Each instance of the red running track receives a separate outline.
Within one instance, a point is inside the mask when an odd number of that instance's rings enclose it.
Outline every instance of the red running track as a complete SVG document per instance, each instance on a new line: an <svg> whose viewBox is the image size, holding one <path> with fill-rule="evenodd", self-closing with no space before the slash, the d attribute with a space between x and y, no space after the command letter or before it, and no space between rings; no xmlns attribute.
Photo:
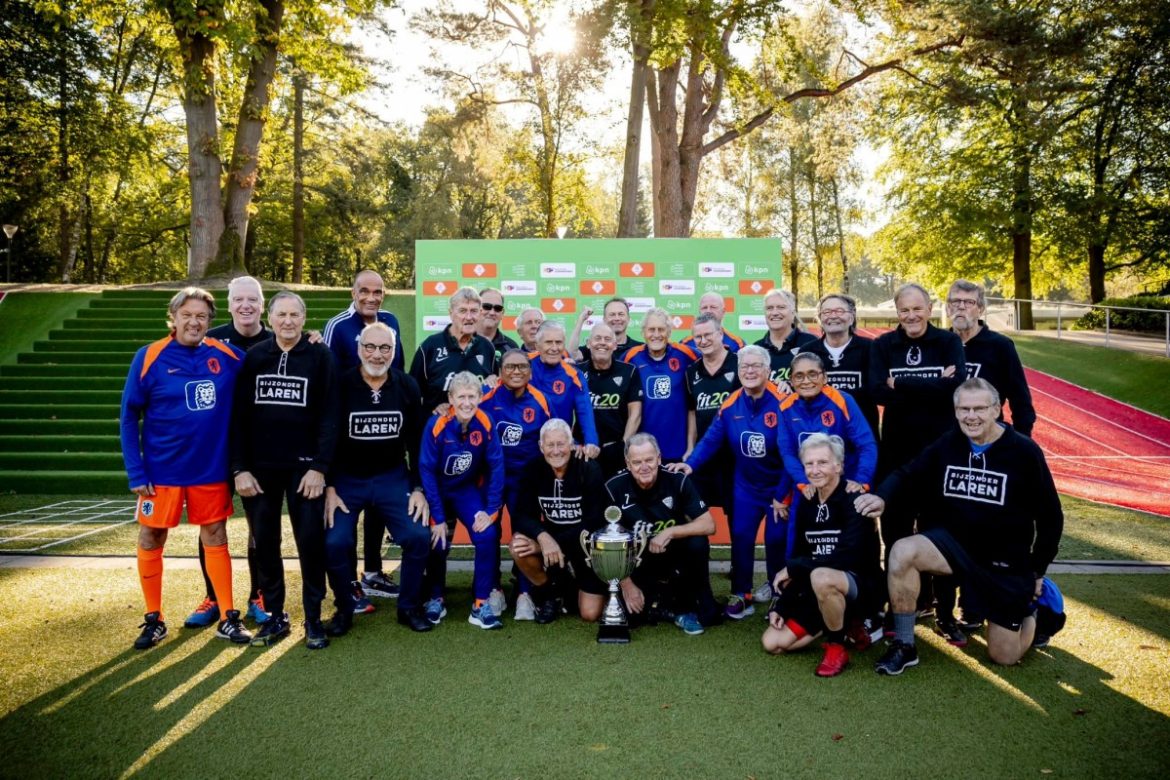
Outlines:
<svg viewBox="0 0 1170 780"><path fill-rule="evenodd" d="M1043 448L1059 492L1090 500L1170 516L1170 421L1039 371L1025 369L1038 417L1032 436Z"/></svg>

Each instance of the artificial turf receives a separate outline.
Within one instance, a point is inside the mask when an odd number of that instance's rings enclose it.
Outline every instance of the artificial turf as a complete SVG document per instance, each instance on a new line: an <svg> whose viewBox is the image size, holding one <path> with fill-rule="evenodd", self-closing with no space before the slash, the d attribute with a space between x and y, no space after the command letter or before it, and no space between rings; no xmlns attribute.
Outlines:
<svg viewBox="0 0 1170 780"><path fill-rule="evenodd" d="M1060 576L1072 618L1051 646L1010 669L990 666L978 638L963 652L946 646L923 626L917 629L923 664L896 679L880 678L870 668L881 649L858 653L843 677L823 681L812 676L819 652L769 658L759 648L760 616L689 638L670 625L637 629L629 646L598 646L592 628L567 617L548 627L506 620L504 629L488 633L466 624L469 575L452 574L449 618L430 634L417 635L394 623L392 607L358 619L354 631L318 653L304 649L298 604L292 603L294 635L271 649L234 647L212 638L212 630L182 630L180 610L199 596L195 572L169 573L164 598L172 606L171 637L150 652L131 651L141 608L137 582L124 571L92 571L81 578L62 569L0 570L5 651L0 668L0 746L4 776L310 777L744 777L936 775L950 777L1165 777L1170 768L1170 692L1165 671L1170 663L1170 578L1163 576ZM289 576L294 603L299 578Z"/></svg>

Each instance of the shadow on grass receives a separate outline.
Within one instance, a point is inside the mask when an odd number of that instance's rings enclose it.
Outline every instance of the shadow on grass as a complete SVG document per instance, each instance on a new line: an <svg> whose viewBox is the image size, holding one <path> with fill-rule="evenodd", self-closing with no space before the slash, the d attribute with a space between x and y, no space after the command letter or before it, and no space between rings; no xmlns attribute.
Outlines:
<svg viewBox="0 0 1170 780"><path fill-rule="evenodd" d="M448 619L429 634L413 634L394 622L393 602L379 602L376 614L358 618L354 631L319 653L304 649L302 630L270 650L231 647L202 632L179 631L155 650L114 652L55 688L16 706L0 723L5 776L226 776L491 777L699 777L854 776L861 770L874 778L927 771L944 776L1036 776L1048 769L1058 776L1166 776L1170 693L1165 691L1170 577L1060 577L1076 613L1053 647L1010 669L991 666L978 642L959 652L919 628L923 664L899 678L880 678L870 670L881 649L854 654L853 664L839 679L819 680L812 675L820 650L774 659L759 650L760 616L687 638L671 625L638 629L628 647L598 646L594 628L567 617L548 627L506 619L505 629L488 632L468 626L470 575L451 574ZM110 613L94 630L106 632L124 618ZM299 577L289 576L290 598L299 592Z"/></svg>

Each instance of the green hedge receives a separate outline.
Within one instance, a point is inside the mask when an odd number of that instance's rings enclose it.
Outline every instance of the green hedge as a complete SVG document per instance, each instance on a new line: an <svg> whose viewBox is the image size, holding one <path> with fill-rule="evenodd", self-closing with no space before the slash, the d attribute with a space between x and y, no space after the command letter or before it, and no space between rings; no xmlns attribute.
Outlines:
<svg viewBox="0 0 1170 780"><path fill-rule="evenodd" d="M1162 334L1167 326L1165 312L1120 311L1114 310L1110 317L1110 328L1114 329ZM1098 305L1133 308L1170 310L1170 296L1140 295L1124 298L1106 298ZM1104 329L1106 316L1104 309L1093 309L1078 319L1075 324L1077 329L1094 330Z"/></svg>

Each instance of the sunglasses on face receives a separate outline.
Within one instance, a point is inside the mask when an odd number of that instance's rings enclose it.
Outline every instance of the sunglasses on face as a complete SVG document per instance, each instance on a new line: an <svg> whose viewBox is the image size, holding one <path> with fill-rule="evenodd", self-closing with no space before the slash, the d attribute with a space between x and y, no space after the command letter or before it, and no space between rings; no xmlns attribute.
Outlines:
<svg viewBox="0 0 1170 780"><path fill-rule="evenodd" d="M484 311L493 311L498 313L502 313L505 308L503 304L482 303L481 306Z"/></svg>

